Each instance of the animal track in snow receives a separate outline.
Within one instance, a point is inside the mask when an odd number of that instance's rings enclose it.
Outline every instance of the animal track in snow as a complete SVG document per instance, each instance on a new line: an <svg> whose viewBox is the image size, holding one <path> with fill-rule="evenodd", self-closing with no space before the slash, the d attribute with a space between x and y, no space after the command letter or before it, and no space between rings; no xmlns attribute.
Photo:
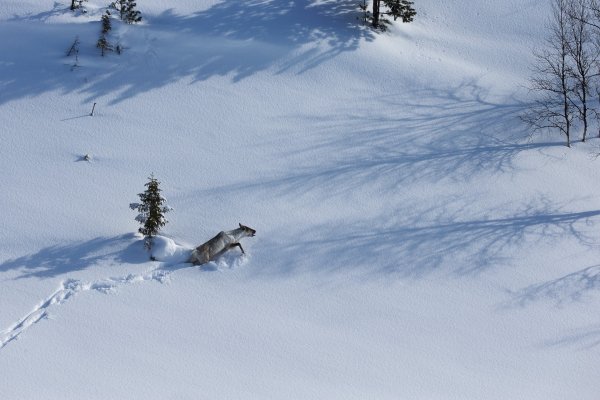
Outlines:
<svg viewBox="0 0 600 400"><path fill-rule="evenodd" d="M71 279L62 282L60 288L39 304L30 312L10 327L0 332L0 350L9 343L19 338L21 334L34 325L48 317L50 309L63 304L78 293L93 290L106 294L114 292L118 286L147 281L157 281L161 283L168 283L170 279L170 274L175 270L156 269L146 273L140 274L131 274L123 277L111 278L90 282L84 282L79 280Z"/></svg>
<svg viewBox="0 0 600 400"><path fill-rule="evenodd" d="M8 328L0 332L0 351L4 348L7 344L19 338L21 334L34 325L48 317L50 309L62 304L79 293L92 290L107 294L114 293L119 286L150 281L155 281L167 284L170 280L170 275L184 265L179 259L171 259L168 264L147 272L139 274L130 274L125 276L103 279L91 282L86 282L74 279L69 279L62 282L60 288L35 307L32 311ZM239 257L223 255L218 260L210 262L201 266L199 270L210 271L218 271L224 269L234 269L243 265L247 262L247 255Z"/></svg>

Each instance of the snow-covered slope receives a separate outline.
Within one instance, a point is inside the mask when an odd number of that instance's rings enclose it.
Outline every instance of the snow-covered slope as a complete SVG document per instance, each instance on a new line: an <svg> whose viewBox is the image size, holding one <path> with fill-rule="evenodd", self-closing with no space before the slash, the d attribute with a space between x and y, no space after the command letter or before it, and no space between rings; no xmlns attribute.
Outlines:
<svg viewBox="0 0 600 400"><path fill-rule="evenodd" d="M356 0L182 0L171 6L156 0L137 1L145 21L132 27L114 20L110 38L124 47L124 54L100 57L95 45L105 4L96 0L86 2L87 14L72 14L66 2L1 0L0 5L0 209L0 398L119 398L386 399L596 399L600 358L599 177L596 139L568 150L557 137L539 136L530 140L517 117L527 100L526 84L532 48L541 41L549 6L545 0L491 2L418 0L416 21L379 35L357 24ZM157 176L172 208L156 262L148 260L130 208L151 172ZM243 239L246 256L234 251L201 268L182 263L189 249L240 222L257 230L256 237ZM64 55L77 36L81 43L78 61Z"/></svg>

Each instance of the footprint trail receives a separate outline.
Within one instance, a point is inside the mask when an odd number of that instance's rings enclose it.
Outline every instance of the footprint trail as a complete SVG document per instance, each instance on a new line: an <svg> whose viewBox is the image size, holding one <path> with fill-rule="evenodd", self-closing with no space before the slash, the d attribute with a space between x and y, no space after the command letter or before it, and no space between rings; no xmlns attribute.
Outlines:
<svg viewBox="0 0 600 400"><path fill-rule="evenodd" d="M31 327L48 317L49 310L61 305L81 292L90 291L97 291L107 294L115 291L120 286L147 281L156 281L164 284L170 280L170 274L175 270L158 269L142 274L131 274L123 277L111 278L91 282L87 282L71 279L62 282L60 288L39 304L25 316L8 328L0 332L0 351L11 342L18 339L21 335Z"/></svg>

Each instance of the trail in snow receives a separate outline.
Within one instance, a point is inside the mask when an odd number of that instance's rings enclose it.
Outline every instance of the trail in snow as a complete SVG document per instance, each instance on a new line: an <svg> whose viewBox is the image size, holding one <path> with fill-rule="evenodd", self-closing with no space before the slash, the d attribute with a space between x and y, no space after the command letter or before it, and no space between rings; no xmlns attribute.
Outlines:
<svg viewBox="0 0 600 400"><path fill-rule="evenodd" d="M168 283L171 278L171 274L180 269L192 265L179 262L164 264L159 268L140 274L131 274L121 277L108 278L90 282L86 282L75 279L68 279L62 282L60 288L34 308L32 311L8 328L0 332L0 350L4 348L7 344L17 339L29 328L48 317L50 308L61 305L81 292L96 291L107 294L112 293L120 286L143 282L153 281L161 283ZM200 270L211 271L217 271L223 268L232 269L247 263L247 256L223 255L217 260L200 266ZM158 255L167 257L170 253L161 249ZM177 246L172 249L178 250Z"/></svg>
<svg viewBox="0 0 600 400"><path fill-rule="evenodd" d="M10 327L0 333L0 349L4 348L7 344L19 338L21 334L31 327L47 317L50 309L63 304L80 292L90 291L94 290L104 293L111 293L119 286L146 281L156 281L162 283L168 282L171 274L175 269L168 270L163 267L141 274L132 274L122 277L104 279L93 282L85 282L74 279L69 279L61 283L61 287L38 305L30 312Z"/></svg>

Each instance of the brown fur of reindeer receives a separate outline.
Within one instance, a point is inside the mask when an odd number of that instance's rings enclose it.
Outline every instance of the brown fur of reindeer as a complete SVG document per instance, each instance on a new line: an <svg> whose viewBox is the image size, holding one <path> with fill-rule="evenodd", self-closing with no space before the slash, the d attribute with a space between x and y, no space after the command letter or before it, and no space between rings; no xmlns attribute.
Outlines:
<svg viewBox="0 0 600 400"><path fill-rule="evenodd" d="M215 259L216 258L234 247L239 247L243 254L245 252L238 240L244 237L250 237L255 236L256 231L253 229L243 225L240 222L239 228L232 230L219 232L216 236L193 250L188 262L198 265L204 264Z"/></svg>

